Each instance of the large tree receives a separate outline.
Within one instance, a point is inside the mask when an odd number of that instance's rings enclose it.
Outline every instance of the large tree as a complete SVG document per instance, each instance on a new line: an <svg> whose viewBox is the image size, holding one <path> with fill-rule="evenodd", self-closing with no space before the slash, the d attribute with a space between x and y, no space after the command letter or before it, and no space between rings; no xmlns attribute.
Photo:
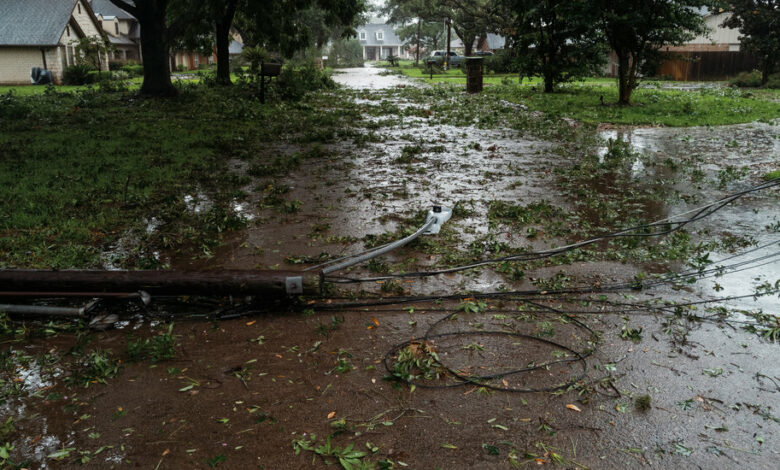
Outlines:
<svg viewBox="0 0 780 470"><path fill-rule="evenodd" d="M446 31L443 23L438 21L434 22L430 22L419 19L414 23L409 24L396 28L395 32L403 42L405 46L410 47L414 46L416 50L415 59L416 65L419 61L420 49L431 50L442 49L445 38Z"/></svg>
<svg viewBox="0 0 780 470"><path fill-rule="evenodd" d="M447 17L451 18L453 28L456 34L460 39L464 46L464 54L469 57L472 54L475 41L479 38L485 37L493 22L492 14L494 2L493 0L440 0L446 12Z"/></svg>
<svg viewBox="0 0 780 470"><path fill-rule="evenodd" d="M410 32L414 31L415 42L415 64L419 62L421 48L427 47L432 42L438 44L439 40L438 30L436 23L442 24L447 16L441 0L386 0L380 12L388 17L387 23L398 25L401 33L408 44L412 44Z"/></svg>
<svg viewBox="0 0 780 470"><path fill-rule="evenodd" d="M363 19L362 15L368 9L364 0L278 0L274 1L260 0L247 0L247 4L237 17L236 26L247 44L277 50L286 56L290 56L299 50L335 37L347 37L356 35L354 29Z"/></svg>
<svg viewBox="0 0 780 470"><path fill-rule="evenodd" d="M631 94L638 84L638 80L643 71L648 71L652 65L656 64L661 56L661 48L668 45L679 45L699 34L707 33L701 8L713 2L706 0L595 0L587 3L600 15L599 25L618 61L619 104L626 105L630 104Z"/></svg>
<svg viewBox="0 0 780 470"><path fill-rule="evenodd" d="M236 13L241 2L242 5L246 0L210 0L209 5L209 11L213 19L216 42L217 64L217 72L216 77L217 83L224 85L231 85L230 70L230 60L229 47L231 40L231 30Z"/></svg>
<svg viewBox="0 0 780 470"><path fill-rule="evenodd" d="M172 40L184 30L188 23L201 16L204 0L109 0L115 5L131 14L138 20L141 31L141 43L144 71L144 79L140 91L141 95L154 96L171 96L176 94L176 90L172 84L170 76L169 48Z"/></svg>
<svg viewBox="0 0 780 470"><path fill-rule="evenodd" d="M723 26L739 29L741 35L739 39L745 50L756 54L759 58L762 75L762 86L767 83L769 74L773 73L777 67L780 56L780 0L730 0L725 6L732 14L724 21Z"/></svg>
<svg viewBox="0 0 780 470"><path fill-rule="evenodd" d="M596 17L590 2L571 0L509 0L515 24L515 37L513 41L520 51L522 72L528 76L541 75L544 81L544 92L553 92L556 84L591 73L602 61L605 53L600 32L594 25Z"/></svg>

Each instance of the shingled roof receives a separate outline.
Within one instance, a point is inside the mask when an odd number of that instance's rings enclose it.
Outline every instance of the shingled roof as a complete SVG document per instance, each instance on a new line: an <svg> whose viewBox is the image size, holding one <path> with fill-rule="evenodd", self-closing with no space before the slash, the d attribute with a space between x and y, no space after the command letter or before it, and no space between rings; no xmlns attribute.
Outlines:
<svg viewBox="0 0 780 470"><path fill-rule="evenodd" d="M108 0L91 0L90 3L95 14L99 14L104 17L115 17L119 19L134 19L134 16L118 7ZM131 0L129 3L134 4Z"/></svg>
<svg viewBox="0 0 780 470"><path fill-rule="evenodd" d="M52 46L57 45L75 7L77 0L0 0L0 46Z"/></svg>

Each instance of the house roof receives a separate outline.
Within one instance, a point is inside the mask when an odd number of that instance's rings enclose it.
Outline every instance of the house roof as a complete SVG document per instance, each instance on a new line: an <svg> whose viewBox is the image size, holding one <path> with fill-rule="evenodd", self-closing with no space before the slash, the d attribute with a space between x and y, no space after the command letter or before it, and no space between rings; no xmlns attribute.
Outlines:
<svg viewBox="0 0 780 470"><path fill-rule="evenodd" d="M0 0L0 10L2 18L0 22L0 45L13 46L52 46L57 45L75 7L77 0Z"/></svg>
<svg viewBox="0 0 780 470"><path fill-rule="evenodd" d="M488 33L487 38L488 48L491 50L502 49L505 47L506 39L502 36L492 33Z"/></svg>
<svg viewBox="0 0 780 470"><path fill-rule="evenodd" d="M229 45L229 53L230 55L234 55L241 54L243 50L244 45L242 43L235 40L234 41L233 39Z"/></svg>
<svg viewBox="0 0 780 470"><path fill-rule="evenodd" d="M403 42L396 36L393 25L374 23L360 26L356 28L358 35L358 39L363 46L402 46ZM377 40L376 33L380 31L383 31L383 40ZM366 32L366 39L364 40L360 39L360 33Z"/></svg>
<svg viewBox="0 0 780 470"><path fill-rule="evenodd" d="M134 41L129 38L125 36L117 36L107 35L110 42L115 45L130 45L135 46L137 45Z"/></svg>
<svg viewBox="0 0 780 470"><path fill-rule="evenodd" d="M506 41L504 37L492 33L488 33L486 37L488 48L489 50L504 49ZM463 42L457 37L451 41L451 48L463 48L464 46ZM475 46L477 43L478 39L475 39Z"/></svg>
<svg viewBox="0 0 780 470"><path fill-rule="evenodd" d="M95 14L99 14L106 18L111 17L115 17L121 20L135 19L134 16L118 7L109 0L90 0L91 6Z"/></svg>

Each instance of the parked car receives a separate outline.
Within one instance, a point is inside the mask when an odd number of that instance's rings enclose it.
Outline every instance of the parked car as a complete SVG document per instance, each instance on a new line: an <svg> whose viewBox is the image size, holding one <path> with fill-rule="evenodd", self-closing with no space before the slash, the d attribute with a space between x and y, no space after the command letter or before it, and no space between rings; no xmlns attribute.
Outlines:
<svg viewBox="0 0 780 470"><path fill-rule="evenodd" d="M435 50L431 55L428 60L432 60L438 64L443 64L444 60L448 53L444 50ZM458 55L455 51L450 51L449 58L449 66L454 67L459 67L463 60L463 56Z"/></svg>

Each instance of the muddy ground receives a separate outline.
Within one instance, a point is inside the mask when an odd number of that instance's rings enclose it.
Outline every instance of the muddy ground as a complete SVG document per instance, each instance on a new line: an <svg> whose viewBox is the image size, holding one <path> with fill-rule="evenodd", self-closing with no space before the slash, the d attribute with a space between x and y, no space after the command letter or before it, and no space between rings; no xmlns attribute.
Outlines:
<svg viewBox="0 0 780 470"><path fill-rule="evenodd" d="M778 312L778 294L751 297L780 280L780 266L776 257L780 217L777 188L752 193L686 229L686 239L653 238L636 246L602 242L575 257L522 265L522 272L505 264L450 275L332 285L327 297L284 307L256 298L262 313L191 300L183 306L156 301L148 313L104 305L100 313L122 313L123 321L103 332L45 331L36 339L19 332L2 343L4 393L0 424L12 418L6 441L14 446L4 464L23 463L26 468L324 468L328 463L345 468L511 468L551 464L569 468L776 468L780 451L780 366L775 359L779 347L766 333ZM313 146L294 143L269 150L270 155L310 152L318 155L283 177L256 176L234 208L250 221L246 230L227 235L212 256L191 258L163 252L174 269L301 268L326 257L358 252L412 232L432 203L458 208L441 233L343 275L354 278L423 270L566 244L615 229L621 220L649 222L685 212L730 193L761 183L763 174L778 168L780 127L761 123L716 128L581 128L575 123L549 123L518 105L428 89L369 67L336 75L350 101L362 111L365 140L338 139ZM668 272L690 272L694 282L650 283L645 288L591 289L575 295L543 294L577 286L605 286L643 280ZM425 294L453 299L346 308L340 303L383 296ZM401 377L399 350L418 360L413 384L385 379ZM701 279L696 274L697 263L747 263ZM474 298L472 292L537 290L533 297L514 295ZM186 201L193 212L211 204L206 194L194 194ZM239 317L217 320L194 316L220 310ZM133 355L126 345L149 338L143 353ZM235 160L232 171L250 172L252 162ZM165 322L173 311L192 315L176 316L170 335ZM542 202L538 213L512 209ZM529 216L522 222L502 214Z"/></svg>

